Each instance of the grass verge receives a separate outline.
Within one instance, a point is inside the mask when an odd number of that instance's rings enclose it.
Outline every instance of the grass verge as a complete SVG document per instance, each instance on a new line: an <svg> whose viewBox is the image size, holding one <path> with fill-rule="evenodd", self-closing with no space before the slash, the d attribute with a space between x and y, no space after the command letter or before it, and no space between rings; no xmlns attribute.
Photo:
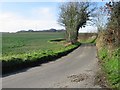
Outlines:
<svg viewBox="0 0 120 90"><path fill-rule="evenodd" d="M107 81L107 85L109 85L109 87L114 88L117 90L120 90L120 70L119 72L120 68L119 69L120 61L120 48L115 49L110 53L106 47L102 47L98 52L98 56L100 60L101 64L102 70L104 73Z"/></svg>
<svg viewBox="0 0 120 90"><path fill-rule="evenodd" d="M21 54L17 56L15 55L16 56L2 58L2 72L3 74L15 71L15 70L22 69L28 67L39 65L43 63L44 63L55 60L55 59L60 58L60 57L65 55L77 48L80 44L79 42L73 45L70 45L60 49L61 50L46 50L42 52L35 52L28 54Z"/></svg>

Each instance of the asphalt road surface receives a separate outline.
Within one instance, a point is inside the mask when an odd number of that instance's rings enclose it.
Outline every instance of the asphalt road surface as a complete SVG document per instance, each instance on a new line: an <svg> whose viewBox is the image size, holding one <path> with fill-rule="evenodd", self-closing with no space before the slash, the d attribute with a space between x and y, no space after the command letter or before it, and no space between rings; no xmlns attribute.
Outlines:
<svg viewBox="0 0 120 90"><path fill-rule="evenodd" d="M96 72L97 72L99 67L98 66L98 60L96 57L97 53L96 48L95 46L87 46L83 45L81 46L66 56L62 57L55 61L52 61L48 63L42 64L41 66L37 66L32 68L27 69L21 72L7 76L2 78L2 88L100 88L100 86L96 85L95 85L94 81Z"/></svg>

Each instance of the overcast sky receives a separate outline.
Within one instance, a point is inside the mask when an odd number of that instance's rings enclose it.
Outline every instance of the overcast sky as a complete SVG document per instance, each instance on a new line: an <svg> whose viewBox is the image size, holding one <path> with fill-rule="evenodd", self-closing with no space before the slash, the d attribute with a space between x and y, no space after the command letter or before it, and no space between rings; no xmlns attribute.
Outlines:
<svg viewBox="0 0 120 90"><path fill-rule="evenodd" d="M64 29L64 27L60 26L57 21L58 17L59 9L60 2L58 2L59 1L64 1L62 0L58 0L57 2L16 2L13 1L15 0L11 0L14 2L9 2L8 2L5 0L6 2L1 2L0 5L1 3L0 12L0 32L15 32L21 30L29 30L27 29L39 30L55 28L56 29ZM80 31L82 32L91 31L95 30L96 28L92 26L87 26L86 28L82 28ZM104 5L102 4L104 3L100 4L100 5ZM53 0L55 1L57 0Z"/></svg>

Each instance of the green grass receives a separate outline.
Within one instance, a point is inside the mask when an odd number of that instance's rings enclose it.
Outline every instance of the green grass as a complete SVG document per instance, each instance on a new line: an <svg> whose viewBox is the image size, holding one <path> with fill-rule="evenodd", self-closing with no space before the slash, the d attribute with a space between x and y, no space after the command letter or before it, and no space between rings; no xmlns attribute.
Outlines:
<svg viewBox="0 0 120 90"><path fill-rule="evenodd" d="M111 54L110 56L110 54L106 48L102 48L98 53L100 58L101 59L103 63L102 62L103 69L106 74L106 76L110 86L113 88L117 88L118 89L119 88L120 90L120 70L119 72L120 68L119 69L120 61L120 48L115 49Z"/></svg>

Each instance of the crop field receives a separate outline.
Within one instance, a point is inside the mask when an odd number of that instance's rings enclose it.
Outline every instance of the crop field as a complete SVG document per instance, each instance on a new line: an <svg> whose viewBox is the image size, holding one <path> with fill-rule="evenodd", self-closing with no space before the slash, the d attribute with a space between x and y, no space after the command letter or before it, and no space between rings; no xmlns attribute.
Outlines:
<svg viewBox="0 0 120 90"><path fill-rule="evenodd" d="M55 43L50 43L49 40L54 39L60 38L64 38L64 33L62 32L25 32L23 33L3 33L2 36L2 56L5 57L11 57L17 55L15 56L22 54L29 54L35 52L42 52L46 50L52 50L54 49L59 50L59 49L64 47L64 45Z"/></svg>

